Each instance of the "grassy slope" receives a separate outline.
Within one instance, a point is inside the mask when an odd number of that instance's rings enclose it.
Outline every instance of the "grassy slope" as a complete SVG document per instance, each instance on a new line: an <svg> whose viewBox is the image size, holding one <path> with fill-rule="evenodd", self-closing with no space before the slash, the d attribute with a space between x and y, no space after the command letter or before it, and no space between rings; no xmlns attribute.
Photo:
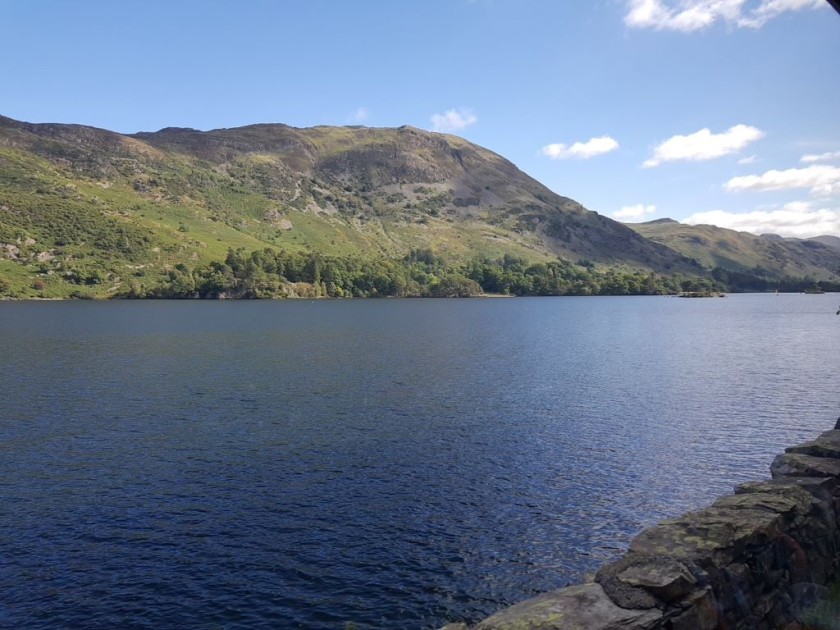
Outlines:
<svg viewBox="0 0 840 630"><path fill-rule="evenodd" d="M384 129L320 127L299 130L281 125L261 125L209 132L171 129L132 137L74 125L33 125L0 118L0 295L57 297L110 295L134 283L153 284L176 265L196 266L223 259L229 248L311 250L329 255L367 257L401 257L414 248L429 248L455 262L480 256L499 257L506 253L537 261L586 258L612 266L687 271L692 269L672 251L637 236L634 232L553 193L496 154L459 138L410 128Z"/></svg>
<svg viewBox="0 0 840 630"><path fill-rule="evenodd" d="M760 268L776 274L799 277L808 276L818 279L837 279L840 272L840 250L816 241L807 241L763 237L708 225L686 225L675 222L654 221L646 223L628 225L643 236L661 243L687 256L697 260L707 267L722 267L736 271L748 271Z"/></svg>
<svg viewBox="0 0 840 630"><path fill-rule="evenodd" d="M223 258L228 247L252 249L263 246L262 242L250 235L218 221L210 220L197 206L172 200L141 198L123 182L106 183L70 177L61 169L41 158L12 149L0 147L0 241L17 246L16 260L4 259L2 269L16 291L28 295L63 297L75 292L85 295L106 295L119 287L129 278L143 278L148 274L154 275L182 261L200 263ZM79 284L65 281L66 277L75 272L85 279ZM98 278L95 284L87 284L87 278Z"/></svg>
<svg viewBox="0 0 840 630"><path fill-rule="evenodd" d="M512 237L507 231L477 222L456 223L451 217L425 217L422 223L389 216L349 218L336 214L318 214L280 205L260 194L228 187L210 188L199 199L165 192L178 187L183 165L175 163L153 173L166 179L166 184L139 195L131 183L121 178L101 179L70 177L65 169L33 154L0 146L0 221L0 241L17 247L14 257L0 257L0 276L9 284L12 295L36 297L105 296L123 288L128 281L154 282L160 273L179 263L197 265L224 258L228 248L260 249L265 247L315 251L342 256L399 256L413 247L430 247L455 259L466 259L478 252L493 256L512 253L534 259L550 258ZM264 220L272 208L280 212L281 220ZM80 283L65 280L72 272L83 279Z"/></svg>
<svg viewBox="0 0 840 630"><path fill-rule="evenodd" d="M504 250L538 260L559 255L574 260L582 257L614 265L626 263L636 268L692 270L672 251L647 241L630 230L548 190L499 155L456 137L429 133L409 127L385 129L319 127L300 130L279 125L256 125L249 127L208 132L181 131L140 134L143 140L162 150L197 156L232 173L231 164L236 165L236 177L247 179L254 186L266 185L268 194L280 192L279 202L303 210L323 209L353 220L354 229L380 223L394 236L404 235L402 242L386 238L380 243L384 251L405 250L406 239L461 253L457 235L469 242L472 255ZM242 160L253 160L254 154L243 154L243 147L260 149L262 162L258 173L241 170ZM303 177L289 178L289 170Z"/></svg>

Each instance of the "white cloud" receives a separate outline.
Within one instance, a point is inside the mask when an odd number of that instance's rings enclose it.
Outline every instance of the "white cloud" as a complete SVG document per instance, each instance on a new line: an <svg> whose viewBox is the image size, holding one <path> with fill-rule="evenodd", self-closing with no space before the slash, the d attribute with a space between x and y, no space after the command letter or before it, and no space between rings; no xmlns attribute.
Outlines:
<svg viewBox="0 0 840 630"><path fill-rule="evenodd" d="M739 27L760 28L768 21L786 12L798 11L805 9L812 9L825 8L828 4L823 0L762 0L759 6L755 9L741 17L738 22Z"/></svg>
<svg viewBox="0 0 840 630"><path fill-rule="evenodd" d="M542 153L547 156L553 159L566 159L570 158L587 159L614 151L619 148L619 143L614 139L607 135L593 138L585 142L576 142L570 146L560 143L556 143L547 145L542 148Z"/></svg>
<svg viewBox="0 0 840 630"><path fill-rule="evenodd" d="M654 167L664 162L681 160L694 161L709 160L736 153L751 143L764 137L765 133L757 128L746 125L740 124L734 126L722 133L713 134L707 127L689 135L676 135L663 142L654 149L654 156L643 163L644 168Z"/></svg>
<svg viewBox="0 0 840 630"><path fill-rule="evenodd" d="M369 118L370 112L368 108L364 107L360 107L349 117L352 122L361 123Z"/></svg>
<svg viewBox="0 0 840 630"><path fill-rule="evenodd" d="M827 234L840 236L840 208L815 208L811 202L793 202L774 210L760 210L744 213L735 213L719 210L695 213L682 221L691 225L706 224L756 234L765 234L770 233L788 237L807 238Z"/></svg>
<svg viewBox="0 0 840 630"><path fill-rule="evenodd" d="M460 108L446 111L444 114L434 114L431 118L433 131L447 133L458 131L474 124L478 121L477 116L470 109Z"/></svg>
<svg viewBox="0 0 840 630"><path fill-rule="evenodd" d="M734 177L725 184L724 188L729 191L768 191L805 188L811 189L811 193L816 196L832 196L840 194L840 167L825 165L812 165L804 168L795 168L784 170L771 170L759 175L753 175Z"/></svg>
<svg viewBox="0 0 840 630"><path fill-rule="evenodd" d="M828 152L820 154L806 154L801 157L800 161L804 163L812 163L822 161L829 161L840 160L840 151L836 151L832 152Z"/></svg>
<svg viewBox="0 0 840 630"><path fill-rule="evenodd" d="M627 0L628 11L624 18L625 24L632 28L649 28L657 30L668 30L684 32L691 32L704 29L719 21L742 28L759 28L768 21L786 12L820 8L826 5L825 0L760 0L757 7L747 8L747 0Z"/></svg>
<svg viewBox="0 0 840 630"><path fill-rule="evenodd" d="M840 181L834 181L836 182L823 184L816 186L811 191L814 196L821 197L835 197L840 196Z"/></svg>
<svg viewBox="0 0 840 630"><path fill-rule="evenodd" d="M745 157L738 160L738 164L741 165L750 165L755 163L758 161L758 157L755 155L750 155L752 156Z"/></svg>
<svg viewBox="0 0 840 630"><path fill-rule="evenodd" d="M656 211L656 205L651 205L637 204L632 206L624 206L618 211L612 214L613 218L618 220L627 219L639 219L647 215L654 214Z"/></svg>

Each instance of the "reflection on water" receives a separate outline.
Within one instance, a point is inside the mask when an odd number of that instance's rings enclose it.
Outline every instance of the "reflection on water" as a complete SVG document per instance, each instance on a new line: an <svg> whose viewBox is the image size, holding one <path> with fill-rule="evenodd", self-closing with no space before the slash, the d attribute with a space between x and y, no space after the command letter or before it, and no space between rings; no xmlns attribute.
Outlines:
<svg viewBox="0 0 840 630"><path fill-rule="evenodd" d="M0 376L2 472L0 625L112 627L116 625L339 628L350 620L360 626L434 627L446 620L475 619L535 593L564 585L618 554L641 527L709 501L739 481L765 476L771 458L784 447L831 427L839 407L836 385L840 335L835 296L753 295L714 300L655 298L551 298L507 300L196 303L0 303L0 334L4 347Z"/></svg>

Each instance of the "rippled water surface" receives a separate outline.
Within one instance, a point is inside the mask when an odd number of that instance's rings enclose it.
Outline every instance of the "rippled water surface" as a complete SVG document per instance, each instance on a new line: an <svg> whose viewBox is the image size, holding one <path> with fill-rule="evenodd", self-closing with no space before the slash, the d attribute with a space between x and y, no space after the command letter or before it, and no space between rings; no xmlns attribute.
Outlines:
<svg viewBox="0 0 840 630"><path fill-rule="evenodd" d="M617 554L643 526L709 502L739 481L764 477L774 453L832 426L840 408L837 386L840 350L837 296L751 295L723 299L623 298L559 298L440 301L0 303L0 627L217 627L362 628L432 628L447 621L478 618L513 602L576 580Z"/></svg>

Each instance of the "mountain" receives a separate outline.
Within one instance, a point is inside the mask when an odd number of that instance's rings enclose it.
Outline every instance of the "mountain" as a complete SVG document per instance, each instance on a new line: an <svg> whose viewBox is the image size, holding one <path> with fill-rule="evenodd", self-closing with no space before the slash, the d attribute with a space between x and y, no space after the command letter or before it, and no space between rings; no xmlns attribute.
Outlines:
<svg viewBox="0 0 840 630"><path fill-rule="evenodd" d="M709 268L718 267L737 272L758 272L766 275L796 277L809 277L815 280L826 280L837 281L840 277L840 248L831 244L840 239L829 236L806 239L783 238L772 234L758 236L751 234L708 225L687 225L668 219L628 225L641 235L698 261Z"/></svg>
<svg viewBox="0 0 840 630"><path fill-rule="evenodd" d="M22 291L34 283L42 295L62 295L62 284L85 285L95 295L117 294L130 278L152 279L179 265L190 267L224 259L229 248L251 251L270 248L337 256L398 259L417 249L427 249L448 260L465 262L480 256L501 258L505 253L536 262L562 259L650 271L698 273L697 265L676 252L549 190L503 157L460 138L411 128L319 127L300 129L276 123L207 131L179 127L129 135L79 125L26 123L0 116L0 275Z"/></svg>
<svg viewBox="0 0 840 630"><path fill-rule="evenodd" d="M840 249L840 237L829 235L823 235L821 236L813 237L807 240L818 242L831 247Z"/></svg>

